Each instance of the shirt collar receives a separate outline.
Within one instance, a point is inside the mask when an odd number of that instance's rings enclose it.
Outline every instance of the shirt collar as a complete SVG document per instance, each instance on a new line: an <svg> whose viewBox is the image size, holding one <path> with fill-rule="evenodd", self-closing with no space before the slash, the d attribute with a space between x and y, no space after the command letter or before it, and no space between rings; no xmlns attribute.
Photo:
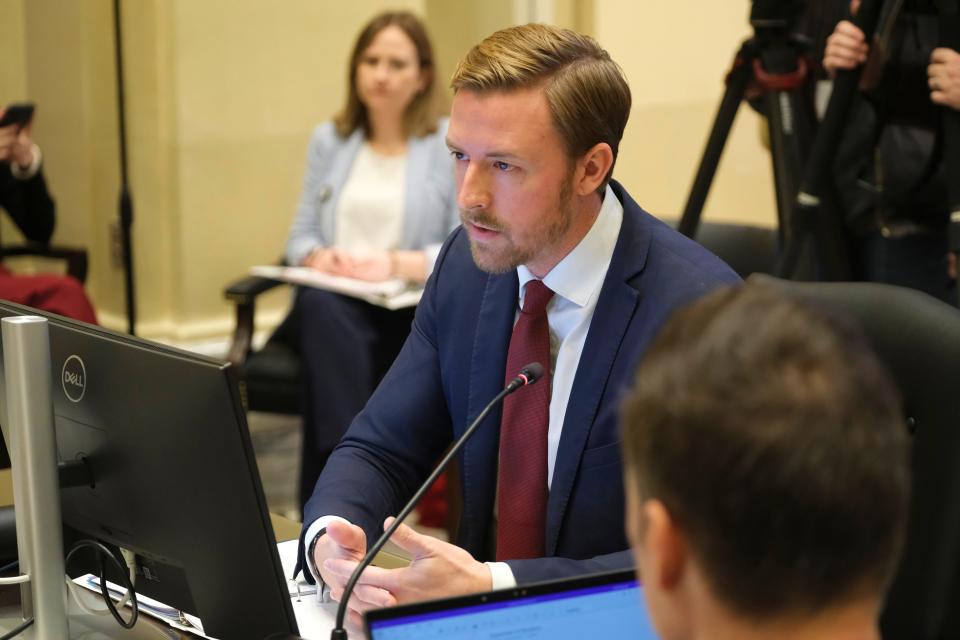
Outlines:
<svg viewBox="0 0 960 640"><path fill-rule="evenodd" d="M543 278L543 283L558 295L582 307L586 306L595 292L602 286L618 238L623 216L623 207L608 184L605 191L602 205L594 223L582 240ZM524 265L519 265L517 270L521 308L526 284L537 277Z"/></svg>

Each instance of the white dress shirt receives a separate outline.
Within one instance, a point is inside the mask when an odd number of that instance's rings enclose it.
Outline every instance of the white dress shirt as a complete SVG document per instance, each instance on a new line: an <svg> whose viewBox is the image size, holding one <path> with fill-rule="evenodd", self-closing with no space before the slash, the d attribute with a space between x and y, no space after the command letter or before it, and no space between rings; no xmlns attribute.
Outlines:
<svg viewBox="0 0 960 640"><path fill-rule="evenodd" d="M551 371L552 384L549 411L548 444L548 487L552 485L552 478L568 403L586 338L622 223L623 208L608 185L597 220L578 245L543 278L543 283L555 293L546 310L550 333ZM508 564L501 562L487 562L491 572L493 590L516 586L516 581ZM522 264L517 270L520 285L517 315L522 307L526 284L536 277Z"/></svg>
<svg viewBox="0 0 960 640"><path fill-rule="evenodd" d="M558 263L543 279L544 284L556 293L546 309L550 332L552 387L549 412L548 445L548 487L551 483L568 402L588 331L622 224L623 208L608 185L597 219L579 244ZM487 562L491 572L492 589L509 588L517 584L508 564L501 562ZM517 270L519 293L517 304L517 316L522 306L526 283L536 277L522 264ZM343 518L331 515L318 518L310 526L304 539L309 543L331 520Z"/></svg>

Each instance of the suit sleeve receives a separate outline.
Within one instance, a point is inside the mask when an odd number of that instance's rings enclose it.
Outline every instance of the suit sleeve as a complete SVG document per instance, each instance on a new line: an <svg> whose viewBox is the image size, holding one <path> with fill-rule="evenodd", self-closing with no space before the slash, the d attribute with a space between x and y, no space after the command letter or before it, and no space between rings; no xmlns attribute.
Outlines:
<svg viewBox="0 0 960 640"><path fill-rule="evenodd" d="M511 569L518 584L526 584L587 574L634 568L632 551L626 550L583 560L576 560L557 557L507 561L508 565Z"/></svg>
<svg viewBox="0 0 960 640"><path fill-rule="evenodd" d="M340 516L364 529L369 544L381 534L384 518L397 513L426 478L452 439L451 420L442 382L436 344L436 296L438 271L431 276L417 310L411 333L391 368L330 457L310 499L304 509L305 530L316 519L325 515ZM442 264L450 243L440 253L438 264ZM301 537L301 559L305 542Z"/></svg>
<svg viewBox="0 0 960 640"><path fill-rule="evenodd" d="M8 213L17 227L28 240L44 244L48 243L53 233L55 224L55 204L48 192L42 169L33 176L25 180L16 179L10 171L9 167L0 165L0 169L4 174L0 179L0 204Z"/></svg>

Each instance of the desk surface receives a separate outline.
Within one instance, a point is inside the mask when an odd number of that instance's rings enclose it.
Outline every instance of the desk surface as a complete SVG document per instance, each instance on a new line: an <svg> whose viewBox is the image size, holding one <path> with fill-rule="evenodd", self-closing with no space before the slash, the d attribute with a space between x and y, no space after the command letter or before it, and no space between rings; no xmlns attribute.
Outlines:
<svg viewBox="0 0 960 640"><path fill-rule="evenodd" d="M70 598L70 640L108 640L112 639L127 640L196 640L197 636L175 630L142 614L133 630L122 629L111 616L97 616L83 613ZM333 625L336 610L335 605L317 605L312 597L305 597L300 600L294 600L293 607L303 637L326 640ZM271 514L271 519L278 542L296 539L300 531L300 524L284 517ZM21 622L19 605L0 607L0 631L12 630ZM102 601L95 593L85 592L87 606L102 607ZM26 640L36 640L35 630L32 626L16 638ZM357 632L350 632L350 638L358 637Z"/></svg>

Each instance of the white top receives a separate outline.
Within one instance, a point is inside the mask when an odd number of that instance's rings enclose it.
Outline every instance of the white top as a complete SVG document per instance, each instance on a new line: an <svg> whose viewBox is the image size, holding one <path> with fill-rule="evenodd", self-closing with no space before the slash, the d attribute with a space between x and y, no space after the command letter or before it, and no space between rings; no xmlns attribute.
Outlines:
<svg viewBox="0 0 960 640"><path fill-rule="evenodd" d="M395 249L401 242L403 230L406 161L407 155L387 156L377 154L365 141L359 150L339 200L336 216L336 245L346 250L358 252Z"/></svg>
<svg viewBox="0 0 960 640"><path fill-rule="evenodd" d="M603 203L594 224L578 245L544 277L542 282L556 293L546 308L551 340L551 368L552 380L548 437L548 484L552 484L552 477L568 402L588 331L620 231L623 218L623 207L608 185L605 192ZM500 562L487 562L491 572L493 589L509 588L517 584L508 564ZM536 277L523 265L516 269L520 287L517 305L517 317L521 308L526 284ZM332 520L341 518L332 515L321 517L311 524L305 537L307 544Z"/></svg>

